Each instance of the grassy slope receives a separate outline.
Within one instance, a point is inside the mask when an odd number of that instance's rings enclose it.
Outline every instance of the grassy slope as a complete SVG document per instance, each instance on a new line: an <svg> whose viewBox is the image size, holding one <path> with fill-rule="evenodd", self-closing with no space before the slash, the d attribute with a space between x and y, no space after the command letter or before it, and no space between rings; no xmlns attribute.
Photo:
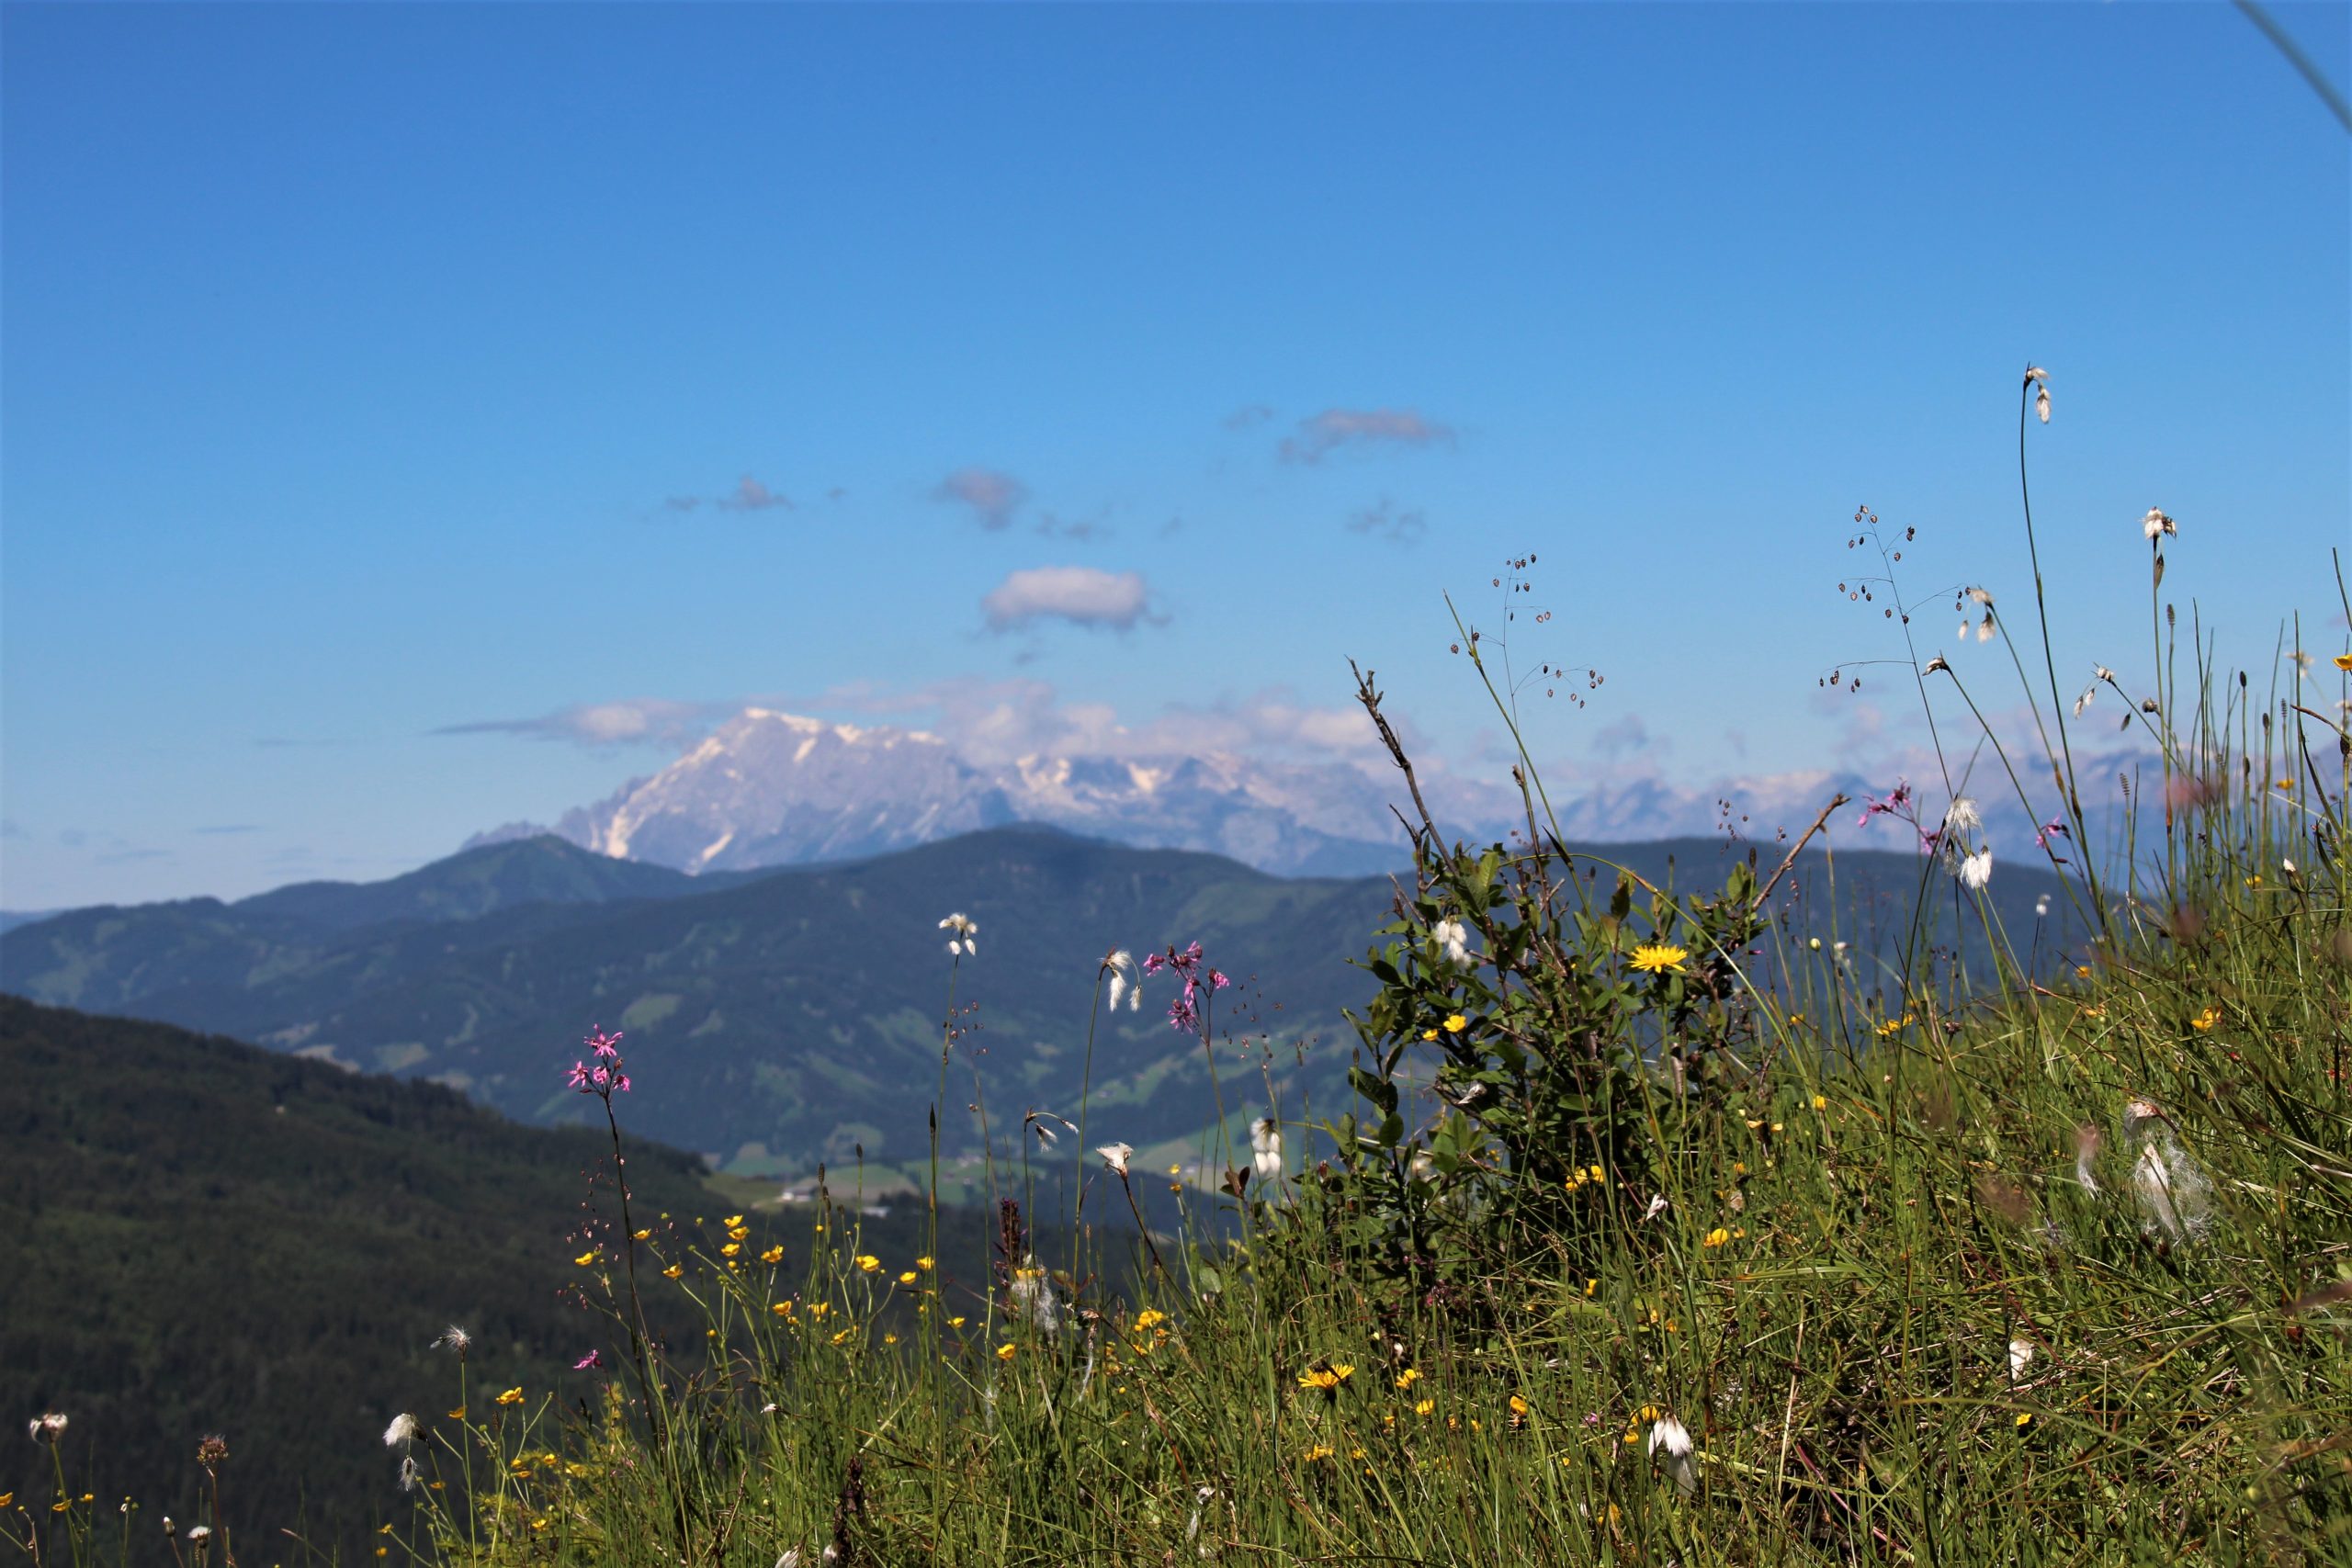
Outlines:
<svg viewBox="0 0 2352 1568"><path fill-rule="evenodd" d="M1698 1119L1676 1160L1617 1174L1593 1193L1593 1225L1542 1253L1482 1257L1446 1301L1385 1289L1338 1213L1299 1206L1265 1215L1249 1258L1176 1248L1152 1318L1109 1301L1101 1335L1026 1327L1001 1296L994 1333L949 1339L944 1361L829 1333L862 1299L855 1268L833 1265L834 1316L784 1325L756 1313L713 1319L737 1379L706 1387L695 1445L666 1485L639 1428L587 1436L572 1451L589 1472L510 1487L496 1538L469 1551L418 1529L403 1543L433 1562L522 1562L550 1548L580 1561L648 1567L673 1560L680 1497L695 1549L748 1568L841 1538L856 1562L1973 1563L1986 1564L2352 1562L2352 1187L2341 1157L2352 1142L2352 940L2340 857L2288 889L2231 874L2198 892L2205 923L2185 946L2143 923L2087 977L2052 993L1918 996L1919 1020L1860 1058L1797 1049ZM2210 1188L2210 1223L2170 1241L2135 1195L2120 1108L2139 1095L2165 1106ZM1692 1436L1687 1493L1648 1447L1668 1415ZM2103 1129L2088 1192L2073 1179L2078 1126Z"/></svg>

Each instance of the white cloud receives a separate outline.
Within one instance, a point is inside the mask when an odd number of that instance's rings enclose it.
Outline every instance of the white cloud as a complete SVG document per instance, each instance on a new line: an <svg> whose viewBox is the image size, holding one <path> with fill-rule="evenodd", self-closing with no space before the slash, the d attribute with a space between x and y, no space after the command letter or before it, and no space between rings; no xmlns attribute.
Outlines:
<svg viewBox="0 0 2352 1568"><path fill-rule="evenodd" d="M1300 421L1295 433L1282 442L1278 455L1283 462L1313 464L1344 446L1387 445L1419 447L1453 442L1455 434L1449 426L1428 419L1413 409L1382 409L1358 410L1332 408Z"/></svg>
<svg viewBox="0 0 2352 1568"><path fill-rule="evenodd" d="M1113 573L1088 567L1062 566L1014 570L983 598L980 604L990 631L1001 632L1053 618L1085 626L1107 626L1124 631L1150 617L1148 592L1140 572Z"/></svg>

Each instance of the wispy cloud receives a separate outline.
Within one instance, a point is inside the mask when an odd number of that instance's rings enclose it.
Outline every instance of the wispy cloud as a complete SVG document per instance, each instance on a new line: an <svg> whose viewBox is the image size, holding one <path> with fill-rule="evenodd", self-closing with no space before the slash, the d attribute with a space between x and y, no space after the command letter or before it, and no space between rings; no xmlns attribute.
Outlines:
<svg viewBox="0 0 2352 1568"><path fill-rule="evenodd" d="M730 705L641 698L577 705L534 717L476 721L441 727L430 732L435 735L503 734L577 744L600 749L640 745L677 748L699 738L718 717L732 710Z"/></svg>
<svg viewBox="0 0 2352 1568"><path fill-rule="evenodd" d="M1221 422L1227 431L1244 431L1251 429L1272 419L1275 412L1270 407L1261 403L1253 403L1235 410Z"/></svg>
<svg viewBox="0 0 2352 1568"><path fill-rule="evenodd" d="M773 491L753 477L747 474L741 477L733 492L718 500L716 503L721 510L750 512L775 509L794 510L794 503L786 495Z"/></svg>
<svg viewBox="0 0 2352 1568"><path fill-rule="evenodd" d="M1026 485L1008 473L982 467L966 467L948 475L932 492L933 500L967 507L985 530L999 531L1009 526L1015 513L1029 495Z"/></svg>
<svg viewBox="0 0 2352 1568"><path fill-rule="evenodd" d="M1110 539L1117 532L1109 525L1110 508L1103 507L1084 517L1065 518L1050 512L1043 513L1034 530L1040 536L1080 543L1089 543Z"/></svg>
<svg viewBox="0 0 2352 1568"><path fill-rule="evenodd" d="M1394 505L1388 498L1383 497L1378 503L1351 513L1345 525L1349 531L1401 546L1417 544L1428 529L1426 513L1420 508L1401 509Z"/></svg>
<svg viewBox="0 0 2352 1568"><path fill-rule="evenodd" d="M1140 572L1112 573L1090 567L1062 566L1014 570L983 598L980 606L990 631L1002 632L1052 619L1090 627L1109 627L1125 632L1151 615L1148 588Z"/></svg>
<svg viewBox="0 0 2352 1568"><path fill-rule="evenodd" d="M1637 714L1629 713L1598 729L1591 739L1591 750L1602 758L1613 758L1648 750L1655 747L1663 750L1667 743L1655 739L1645 720Z"/></svg>
<svg viewBox="0 0 2352 1568"><path fill-rule="evenodd" d="M746 513L774 510L797 511L796 503L786 494L773 490L753 476L747 474L741 476L733 491L709 500L708 504L720 511ZM664 499L664 509L678 513L691 513L706 504L705 498L694 495L673 495Z"/></svg>
<svg viewBox="0 0 2352 1568"><path fill-rule="evenodd" d="M1455 437L1451 426L1428 419L1413 409L1382 409L1358 410L1332 408L1300 421L1295 433L1281 443L1278 455L1283 462L1315 464L1341 447L1363 446L1394 446L1420 448L1452 442Z"/></svg>

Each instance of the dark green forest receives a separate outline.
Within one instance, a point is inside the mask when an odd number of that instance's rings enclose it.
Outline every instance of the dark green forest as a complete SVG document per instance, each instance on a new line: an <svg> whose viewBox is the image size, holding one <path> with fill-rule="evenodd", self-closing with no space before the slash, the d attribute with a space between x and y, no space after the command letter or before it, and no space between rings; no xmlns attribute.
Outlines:
<svg viewBox="0 0 2352 1568"><path fill-rule="evenodd" d="M69 1416L63 1452L71 1484L96 1494L102 1514L128 1495L147 1517L198 1518L197 1443L217 1432L230 1444L223 1495L248 1567L299 1555L285 1528L354 1559L360 1536L406 1506L380 1435L395 1413L436 1416L458 1402L458 1365L433 1342L453 1323L474 1337L467 1371L476 1393L514 1386L571 1403L593 1396L600 1378L571 1367L592 1347L616 1359L616 1331L573 1298L575 1235L614 1207L605 1134L520 1127L432 1083L361 1075L171 1027L86 1016L0 997L0 1407L12 1416L0 1488L41 1509L54 1494L47 1452L26 1438L25 1420L52 1409ZM637 1216L674 1256L699 1233L711 1242L729 1196L708 1187L694 1156L632 1139L628 1148ZM760 1208L732 1197L752 1213L755 1245L786 1244L787 1271L807 1265L812 1210ZM924 1214L859 1215L864 1245L895 1261L923 1250ZM949 1215L955 1236L940 1249L951 1280L979 1279L988 1265L981 1215ZM648 1292L657 1335L701 1337L677 1293Z"/></svg>

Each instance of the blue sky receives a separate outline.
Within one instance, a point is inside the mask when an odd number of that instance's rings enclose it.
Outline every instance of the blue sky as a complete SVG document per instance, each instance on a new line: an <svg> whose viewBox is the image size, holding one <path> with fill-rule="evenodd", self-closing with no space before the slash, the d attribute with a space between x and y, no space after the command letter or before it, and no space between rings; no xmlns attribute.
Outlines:
<svg viewBox="0 0 2352 1568"><path fill-rule="evenodd" d="M1836 588L1857 502L1902 529L1923 655L1950 643L1953 584L2030 598L2016 503L2017 386L2029 355L2052 373L2053 422L2029 434L2062 669L2146 667L2145 508L2180 519L2166 586L2260 672L2288 616L2322 655L2343 648L2327 551L2352 544L2352 164L2345 133L2270 44L2228 6L1550 8L6 7L0 903L15 908L250 891L306 875L389 875L508 818L548 819L663 762L695 722L753 696L839 716L976 728L995 712L1052 741L1206 713L1271 745L1264 713L1346 707L1349 656L1374 666L1435 762L1490 772L1494 728L1450 642L1443 590L1486 619L1504 558L1537 552L1525 655L1608 673L1586 708L1541 707L1533 739L1569 778L1650 772L1683 784L1830 764L1893 770L1919 736L1900 702L1821 701L1820 674L1898 648ZM2352 74L2346 7L2275 12L2336 83ZM644 744L611 744L616 713L643 722Z"/></svg>

